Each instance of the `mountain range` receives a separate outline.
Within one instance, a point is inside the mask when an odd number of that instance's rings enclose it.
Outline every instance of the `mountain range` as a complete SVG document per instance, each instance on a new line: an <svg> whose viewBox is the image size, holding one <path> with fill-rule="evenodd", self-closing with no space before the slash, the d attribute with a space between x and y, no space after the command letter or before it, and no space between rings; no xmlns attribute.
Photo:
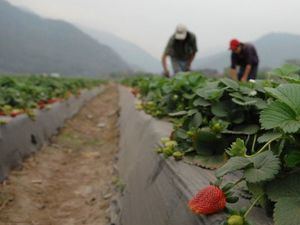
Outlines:
<svg viewBox="0 0 300 225"><path fill-rule="evenodd" d="M0 73L58 73L66 75L84 75L88 76L101 75L106 75L114 73L130 73L140 71L145 72L160 73L162 69L159 60L137 45L120 37L106 32L88 28L81 26L75 26L65 21L48 19L40 17L29 10L16 7L12 5L4 0L0 0ZM300 35L285 33L270 33L252 42L257 48L260 60L260 68L272 68L280 66L288 60L293 60L300 63ZM221 72L230 65L230 53L226 48L225 50L211 56L197 58L193 64L193 68L199 70L212 69L216 69Z"/></svg>
<svg viewBox="0 0 300 225"><path fill-rule="evenodd" d="M71 24L60 20L45 19L30 12L16 7L3 0L0 0L0 72L5 73L58 73L66 75L84 75L89 76L125 72L130 71L130 66L113 50L109 47L98 42Z"/></svg>
<svg viewBox="0 0 300 225"><path fill-rule="evenodd" d="M161 72L162 68L159 60L155 58L143 49L137 45L122 38L107 32L97 30L89 28L83 26L79 26L79 28L101 43L106 45L110 47L120 55L123 59L123 60L127 62L133 70L138 71L142 71L156 73Z"/></svg>

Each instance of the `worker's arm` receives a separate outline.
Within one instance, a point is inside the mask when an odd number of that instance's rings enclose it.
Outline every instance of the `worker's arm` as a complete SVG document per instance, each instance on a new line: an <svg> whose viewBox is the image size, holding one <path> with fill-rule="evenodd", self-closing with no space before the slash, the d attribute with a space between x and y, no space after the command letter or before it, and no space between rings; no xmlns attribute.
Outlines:
<svg viewBox="0 0 300 225"><path fill-rule="evenodd" d="M187 63L187 70L190 71L191 69L191 65L195 57L196 53L193 53L190 57Z"/></svg>
<svg viewBox="0 0 300 225"><path fill-rule="evenodd" d="M170 75L169 71L167 67L167 58L168 56L165 52L162 57L162 64L164 72L164 76L169 77L170 77Z"/></svg>
<svg viewBox="0 0 300 225"><path fill-rule="evenodd" d="M238 80L237 73L237 72L236 68L230 68L230 69L229 73L231 78L234 80Z"/></svg>
<svg viewBox="0 0 300 225"><path fill-rule="evenodd" d="M236 55L232 53L231 56L231 66L229 71L230 77L234 80L238 80L238 76L236 67L237 65L237 57Z"/></svg>
<svg viewBox="0 0 300 225"><path fill-rule="evenodd" d="M241 81L247 81L252 68L253 67L249 64L248 64L245 69L244 73L241 79Z"/></svg>
<svg viewBox="0 0 300 225"><path fill-rule="evenodd" d="M170 77L170 73L168 69L167 62L167 57L173 55L173 48L174 40L173 35L169 40L163 54L162 59L162 65L164 72L163 71L164 75L164 76L169 77Z"/></svg>

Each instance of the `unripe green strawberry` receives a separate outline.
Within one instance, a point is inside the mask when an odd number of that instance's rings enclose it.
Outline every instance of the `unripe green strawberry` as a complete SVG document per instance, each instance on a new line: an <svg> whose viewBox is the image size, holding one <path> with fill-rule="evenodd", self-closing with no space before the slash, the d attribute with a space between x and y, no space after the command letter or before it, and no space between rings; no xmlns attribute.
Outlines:
<svg viewBox="0 0 300 225"><path fill-rule="evenodd" d="M227 221L228 225L244 225L244 218L242 216L238 215L233 215L229 217Z"/></svg>
<svg viewBox="0 0 300 225"><path fill-rule="evenodd" d="M226 203L226 197L223 191L218 187L211 185L203 189L191 200L190 201L188 205L192 211L198 214L202 214L206 215L216 213L221 211L225 209Z"/></svg>
<svg viewBox="0 0 300 225"><path fill-rule="evenodd" d="M0 120L0 127L2 125L6 125L7 123L8 122L4 120Z"/></svg>
<svg viewBox="0 0 300 225"><path fill-rule="evenodd" d="M140 101L136 101L135 106L135 107L137 110L141 110L145 107L143 107L143 103Z"/></svg>
<svg viewBox="0 0 300 225"><path fill-rule="evenodd" d="M175 141L167 141L165 144L166 148L167 147L173 148L177 146L177 142Z"/></svg>
<svg viewBox="0 0 300 225"><path fill-rule="evenodd" d="M146 104L147 107L151 107L150 108L155 106L155 103L152 101L148 101Z"/></svg>
<svg viewBox="0 0 300 225"><path fill-rule="evenodd" d="M212 130L213 131L217 133L221 132L223 129L222 125L220 123L217 123L213 124L211 128Z"/></svg>
<svg viewBox="0 0 300 225"><path fill-rule="evenodd" d="M186 132L187 136L189 137L193 137L195 133L194 131L190 131L190 130Z"/></svg>
<svg viewBox="0 0 300 225"><path fill-rule="evenodd" d="M172 96L172 100L176 101L179 97L179 96L175 94Z"/></svg>
<svg viewBox="0 0 300 225"><path fill-rule="evenodd" d="M170 138L166 137L162 137L164 138L161 138L161 142L164 144L169 141L170 141Z"/></svg>
<svg viewBox="0 0 300 225"><path fill-rule="evenodd" d="M178 161L183 159L184 154L181 152L179 151L177 151L173 153L173 155L174 159Z"/></svg>
<svg viewBox="0 0 300 225"><path fill-rule="evenodd" d="M163 148L159 147L158 148L157 147L155 151L157 151L155 152L159 154L163 153Z"/></svg>
<svg viewBox="0 0 300 225"><path fill-rule="evenodd" d="M163 149L163 153L165 157L169 157L173 155L174 151L173 148L168 147L164 147Z"/></svg>

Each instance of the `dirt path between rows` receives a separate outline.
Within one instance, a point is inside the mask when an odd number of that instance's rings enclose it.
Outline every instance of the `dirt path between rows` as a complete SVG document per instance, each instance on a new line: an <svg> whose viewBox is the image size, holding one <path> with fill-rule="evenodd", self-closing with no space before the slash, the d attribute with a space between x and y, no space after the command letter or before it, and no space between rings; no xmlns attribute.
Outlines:
<svg viewBox="0 0 300 225"><path fill-rule="evenodd" d="M113 184L117 179L114 170L115 158L118 147L118 131L117 127L118 111L118 95L116 85L108 85L105 91L85 106L72 120L68 121L60 133L51 140L51 144L45 147L39 152L24 162L23 168L17 171L12 171L7 181L0 185L0 225L80 225L84 224L89 225L108 225L107 211L113 191Z"/></svg>

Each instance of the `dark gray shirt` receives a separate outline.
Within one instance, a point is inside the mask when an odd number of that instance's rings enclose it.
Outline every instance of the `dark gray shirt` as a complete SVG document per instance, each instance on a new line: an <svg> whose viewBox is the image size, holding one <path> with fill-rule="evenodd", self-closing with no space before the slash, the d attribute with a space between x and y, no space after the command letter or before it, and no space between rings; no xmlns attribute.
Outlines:
<svg viewBox="0 0 300 225"><path fill-rule="evenodd" d="M193 33L189 32L188 31L186 39L181 41L175 39L175 35L172 35L172 36L169 41L165 50L165 54L170 56L179 60L188 60L191 56L192 55L197 52L198 48L197 50L196 36Z"/></svg>
<svg viewBox="0 0 300 225"><path fill-rule="evenodd" d="M231 68L234 69L238 66L244 67L247 65L257 66L259 64L259 60L256 49L255 48L252 44L247 43L243 43L245 44L242 44L242 50L240 54L237 54L233 52L231 55Z"/></svg>

